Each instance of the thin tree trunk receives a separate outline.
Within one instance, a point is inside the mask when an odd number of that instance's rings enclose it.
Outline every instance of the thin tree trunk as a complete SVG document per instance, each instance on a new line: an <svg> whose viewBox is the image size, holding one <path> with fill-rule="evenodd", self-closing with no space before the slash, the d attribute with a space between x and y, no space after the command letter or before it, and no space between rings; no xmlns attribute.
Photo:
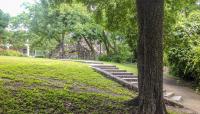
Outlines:
<svg viewBox="0 0 200 114"><path fill-rule="evenodd" d="M106 51L107 55L110 55L109 42L106 35L105 31L103 31L103 41Z"/></svg>
<svg viewBox="0 0 200 114"><path fill-rule="evenodd" d="M89 47L91 52L92 52L93 59L95 60L96 58L96 53L94 48L91 42L92 41L88 41L87 38L83 37Z"/></svg>
<svg viewBox="0 0 200 114"><path fill-rule="evenodd" d="M78 53L78 58L80 59L81 58L82 59L81 53L81 49L80 38L77 42L77 45L76 50Z"/></svg>
<svg viewBox="0 0 200 114"><path fill-rule="evenodd" d="M100 56L102 53L102 44L100 42L99 46L100 44Z"/></svg>
<svg viewBox="0 0 200 114"><path fill-rule="evenodd" d="M138 114L166 114L166 110L163 98L163 69L162 71L163 65L163 14L164 0L137 0L138 21L139 25L139 30L138 51L138 66L139 88L139 105Z"/></svg>
<svg viewBox="0 0 200 114"><path fill-rule="evenodd" d="M64 40L64 34L62 34L61 37L60 45L60 49L61 55L60 53L60 58L63 59L65 55L65 51Z"/></svg>

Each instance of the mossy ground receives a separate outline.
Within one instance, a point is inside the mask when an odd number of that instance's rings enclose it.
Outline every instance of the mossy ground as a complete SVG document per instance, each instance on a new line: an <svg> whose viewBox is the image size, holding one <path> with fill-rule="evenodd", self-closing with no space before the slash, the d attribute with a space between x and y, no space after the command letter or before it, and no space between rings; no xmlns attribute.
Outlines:
<svg viewBox="0 0 200 114"><path fill-rule="evenodd" d="M135 107L126 106L124 102L128 101L135 97L136 93L132 91L126 89L117 83L108 79L92 70L90 67L84 64L66 61L51 60L47 59L42 59L11 57L0 57L0 113L15 113L19 114L24 113L130 113L130 111L135 109Z"/></svg>

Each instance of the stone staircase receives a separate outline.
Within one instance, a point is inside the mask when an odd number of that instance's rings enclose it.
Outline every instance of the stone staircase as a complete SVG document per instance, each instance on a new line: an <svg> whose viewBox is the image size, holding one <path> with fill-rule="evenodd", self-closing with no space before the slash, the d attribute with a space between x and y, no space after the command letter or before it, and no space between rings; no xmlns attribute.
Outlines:
<svg viewBox="0 0 200 114"><path fill-rule="evenodd" d="M107 77L112 79L118 82L122 85L126 87L127 88L132 89L136 91L138 91L138 76L137 76L132 73L128 72L125 70L121 70L117 67L115 65L103 64L102 62L94 61L88 61L76 60L76 62L80 62L88 64L96 71L102 74ZM166 103L170 104L171 105L179 106L180 107L185 107L180 103L183 102L182 96L179 96L175 94L175 93L171 91L166 91L168 90L164 89L163 92Z"/></svg>

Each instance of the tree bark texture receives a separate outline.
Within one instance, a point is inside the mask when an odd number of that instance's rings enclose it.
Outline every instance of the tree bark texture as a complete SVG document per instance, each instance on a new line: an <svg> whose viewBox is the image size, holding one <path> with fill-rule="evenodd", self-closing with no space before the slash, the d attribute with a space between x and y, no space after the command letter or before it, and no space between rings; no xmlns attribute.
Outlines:
<svg viewBox="0 0 200 114"><path fill-rule="evenodd" d="M163 24L164 0L137 0L137 5L138 21L139 29L138 50L138 59L137 57L138 65L139 87L139 103L138 114L166 114L166 110L163 98L163 44Z"/></svg>

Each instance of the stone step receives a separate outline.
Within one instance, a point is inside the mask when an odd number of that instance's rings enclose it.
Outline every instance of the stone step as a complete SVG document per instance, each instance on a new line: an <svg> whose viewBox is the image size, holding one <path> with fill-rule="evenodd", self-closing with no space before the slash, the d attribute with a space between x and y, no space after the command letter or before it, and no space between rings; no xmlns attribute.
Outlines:
<svg viewBox="0 0 200 114"><path fill-rule="evenodd" d="M112 72L113 75L133 75L133 73L125 72Z"/></svg>
<svg viewBox="0 0 200 114"><path fill-rule="evenodd" d="M174 93L172 92L164 92L164 97L168 97L169 98L174 96Z"/></svg>
<svg viewBox="0 0 200 114"><path fill-rule="evenodd" d="M102 65L104 63L98 62L94 62L90 61L92 62L84 62L91 65Z"/></svg>
<svg viewBox="0 0 200 114"><path fill-rule="evenodd" d="M174 101L179 102L183 101L182 96L173 96L168 99L170 99Z"/></svg>
<svg viewBox="0 0 200 114"><path fill-rule="evenodd" d="M86 63L90 65L90 66L103 64L104 63Z"/></svg>
<svg viewBox="0 0 200 114"><path fill-rule="evenodd" d="M138 78L122 78L122 79L127 81L130 82L137 82L138 80Z"/></svg>
<svg viewBox="0 0 200 114"><path fill-rule="evenodd" d="M122 70L114 69L107 69L104 71L111 72L126 72L126 70Z"/></svg>
<svg viewBox="0 0 200 114"><path fill-rule="evenodd" d="M116 77L123 78L138 78L138 76L130 75L115 75Z"/></svg>
<svg viewBox="0 0 200 114"><path fill-rule="evenodd" d="M94 61L90 61L78 60L72 60L75 62L79 62L89 64L104 64L102 62Z"/></svg>
<svg viewBox="0 0 200 114"><path fill-rule="evenodd" d="M93 65L96 67L117 67L114 65L107 65L104 64L100 65Z"/></svg>
<svg viewBox="0 0 200 114"><path fill-rule="evenodd" d="M138 84L138 82L129 82L132 84Z"/></svg>
<svg viewBox="0 0 200 114"><path fill-rule="evenodd" d="M114 74L115 77L119 77L116 79L121 80L118 78L120 78L126 82L122 82L125 83L127 84L127 82L129 86L130 84L132 88L133 87L138 88L138 76L136 76L132 73L127 72L124 70L119 70L116 66L112 65L92 65L90 66L95 67L101 69L102 73L104 70L105 72L109 72L109 73L105 75L110 75L112 78ZM171 102L171 101L177 103L183 100L182 97L183 96L176 96L173 92L169 92L165 89L163 89L163 92L165 100L167 100ZM113 74L112 76L109 74Z"/></svg>
<svg viewBox="0 0 200 114"><path fill-rule="evenodd" d="M120 68L114 67L100 67L101 68L99 69L106 70L118 70ZM96 67L96 68L100 68L98 67Z"/></svg>
<svg viewBox="0 0 200 114"><path fill-rule="evenodd" d="M91 66L100 65L98 64L88 64Z"/></svg>
<svg viewBox="0 0 200 114"><path fill-rule="evenodd" d="M94 65L91 67L102 68L118 68L115 66L105 66L101 65L103 66L98 65Z"/></svg>

